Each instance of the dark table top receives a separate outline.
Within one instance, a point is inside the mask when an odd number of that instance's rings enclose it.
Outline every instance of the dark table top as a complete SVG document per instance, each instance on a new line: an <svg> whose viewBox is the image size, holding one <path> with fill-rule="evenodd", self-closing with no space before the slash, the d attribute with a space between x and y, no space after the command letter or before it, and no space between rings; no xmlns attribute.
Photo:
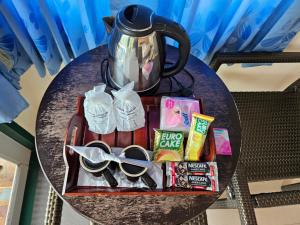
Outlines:
<svg viewBox="0 0 300 225"><path fill-rule="evenodd" d="M194 90L195 97L201 98L205 109L205 114L210 115L216 118L212 125L214 127L228 128L233 153L232 157L224 156L216 156L219 169L219 178L220 192L208 195L170 196L104 196L62 197L67 202L77 211L87 217L104 224L178 224L190 219L209 207L223 192L231 179L239 157L241 141L241 130L238 112L234 101L229 91L216 73L200 60L191 55L185 68L195 77ZM78 57L64 68L55 78L47 89L41 102L36 123L36 144L38 157L45 175L61 197L65 172L65 166L63 158L63 146L65 133L68 122L76 110L76 98L92 88L96 84L101 82L100 69L100 62L108 55L106 46L101 46ZM191 79L182 72L175 76L183 85L188 86ZM168 46L167 51L168 61L176 61L176 49ZM158 92L164 92L169 90L169 79L163 79L160 84ZM173 89L178 88L173 83Z"/></svg>

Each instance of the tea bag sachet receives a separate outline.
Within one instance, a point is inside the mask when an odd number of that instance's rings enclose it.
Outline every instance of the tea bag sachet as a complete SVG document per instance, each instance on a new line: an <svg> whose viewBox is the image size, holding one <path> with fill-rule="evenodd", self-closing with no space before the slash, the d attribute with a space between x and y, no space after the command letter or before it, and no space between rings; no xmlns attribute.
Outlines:
<svg viewBox="0 0 300 225"><path fill-rule="evenodd" d="M143 106L140 98L138 94L134 91L133 90L134 86L134 82L131 82L126 85L118 91L112 91L112 95L113 94L115 98L114 103L114 108L117 124L117 130L120 131L132 131L145 126L145 114Z"/></svg>
<svg viewBox="0 0 300 225"><path fill-rule="evenodd" d="M88 123L89 129L91 131L100 134L106 134L111 133L115 130L116 126L116 122L114 114L113 105L113 101L112 96L105 92L106 84L102 84L94 87L94 89L89 91L85 93L84 108L85 117Z"/></svg>

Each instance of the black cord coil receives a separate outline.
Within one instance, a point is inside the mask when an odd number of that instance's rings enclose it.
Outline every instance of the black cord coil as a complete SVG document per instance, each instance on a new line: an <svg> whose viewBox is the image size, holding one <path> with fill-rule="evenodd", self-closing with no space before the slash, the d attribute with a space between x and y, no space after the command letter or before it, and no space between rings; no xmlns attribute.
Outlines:
<svg viewBox="0 0 300 225"><path fill-rule="evenodd" d="M175 76L161 79L168 79L169 81L169 91L165 92L156 93L156 95L161 95L159 96L165 95L180 94L178 95L187 97L193 95L194 89L194 84L195 80L193 76L188 70L184 68L183 70L189 77L191 81L191 83L190 85L186 87L182 85L180 81ZM101 61L101 77L104 83L105 83L109 86L111 86L109 82L108 83L107 73L109 66L108 59L106 58ZM175 82L178 88L176 88L178 89L173 91L173 81ZM167 60L166 64L173 64L172 62L168 62ZM105 69L104 67L105 65Z"/></svg>

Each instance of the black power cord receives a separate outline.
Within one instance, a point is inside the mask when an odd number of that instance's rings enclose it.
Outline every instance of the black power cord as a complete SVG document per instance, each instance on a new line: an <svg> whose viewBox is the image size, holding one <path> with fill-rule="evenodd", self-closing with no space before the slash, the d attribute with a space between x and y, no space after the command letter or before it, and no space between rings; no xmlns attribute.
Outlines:
<svg viewBox="0 0 300 225"><path fill-rule="evenodd" d="M184 71L189 77L191 81L191 84L188 86L187 87L183 86L181 82L175 77L177 75L168 78L170 83L170 88L168 92L157 93L157 95L165 95L178 94L181 96L188 97L192 95L193 95L194 89L194 84L195 80L191 73L186 69L185 68L181 71ZM178 89L174 91L172 91L172 84L174 80L175 82L178 87ZM174 64L171 62L167 61L166 64ZM165 77L164 79L166 79Z"/></svg>
<svg viewBox="0 0 300 225"><path fill-rule="evenodd" d="M106 58L102 60L101 63L101 69L100 74L101 72L101 77L104 83L108 85L109 85L107 77L107 72L109 68L108 59ZM105 66L105 70L103 70L104 63L106 63Z"/></svg>
<svg viewBox="0 0 300 225"><path fill-rule="evenodd" d="M174 76L166 78L161 78L164 79L168 79L169 81L169 91L166 92L156 93L156 95L161 95L159 96L166 95L178 94L181 96L188 97L192 95L193 95L194 89L194 84L195 80L191 73L187 70L185 68L181 71L184 71L189 77L191 81L191 84L188 86L187 87L183 86L181 82ZM109 86L110 86L107 76L107 72L109 68L109 66L108 59L106 58L102 60L101 65L101 77L104 82ZM178 89L173 91L173 81L175 82L178 88L176 88ZM172 64L172 62L166 62L166 64ZM104 67L105 65L105 69Z"/></svg>

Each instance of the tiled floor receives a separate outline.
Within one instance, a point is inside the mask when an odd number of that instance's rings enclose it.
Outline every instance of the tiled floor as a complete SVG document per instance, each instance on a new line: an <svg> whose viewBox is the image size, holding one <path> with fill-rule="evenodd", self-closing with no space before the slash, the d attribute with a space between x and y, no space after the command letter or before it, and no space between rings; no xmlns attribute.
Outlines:
<svg viewBox="0 0 300 225"><path fill-rule="evenodd" d="M258 67L242 68L238 65L229 66L223 65L218 72L219 75L227 86L232 91L280 91L285 89L291 83L300 78L300 64L275 64L271 66L262 66ZM19 116L16 121L26 129L34 134L35 117L38 107L40 101L46 88L53 78L48 75L45 79L40 79L35 70L31 67L22 78L22 88L21 92L30 103L30 107ZM300 205L292 206L256 210L256 214L259 225L300 225ZM237 210L207 210L209 225L238 225L240 224ZM255 193L280 190L280 185L289 183L295 181L276 181L272 182L268 182L254 183L250 184L251 192ZM65 205L64 211L70 220L63 217L63 225L73 224L76 225L85 225L89 222L84 218L78 215L69 207ZM286 51L296 51L300 52L300 32ZM43 214L35 214L41 222Z"/></svg>
<svg viewBox="0 0 300 225"><path fill-rule="evenodd" d="M292 206L272 208L262 209L257 209L255 210L257 221L259 225L300 225L299 214L300 210L300 206L299 205L295 206ZM208 225L240 225L239 215L237 209L233 209L219 210L214 209L214 210L207 210L208 220Z"/></svg>
<svg viewBox="0 0 300 225"><path fill-rule="evenodd" d="M300 205L295 205L293 206L275 207L271 208L261 209L255 209L258 225L300 225ZM238 210L234 209L213 209L211 210L207 210L208 220L209 225L240 225ZM281 185L292 184L290 183L300 182L300 179L291 179L287 180L282 180L262 182L249 183L250 192L253 194L268 192L275 192L280 191Z"/></svg>

